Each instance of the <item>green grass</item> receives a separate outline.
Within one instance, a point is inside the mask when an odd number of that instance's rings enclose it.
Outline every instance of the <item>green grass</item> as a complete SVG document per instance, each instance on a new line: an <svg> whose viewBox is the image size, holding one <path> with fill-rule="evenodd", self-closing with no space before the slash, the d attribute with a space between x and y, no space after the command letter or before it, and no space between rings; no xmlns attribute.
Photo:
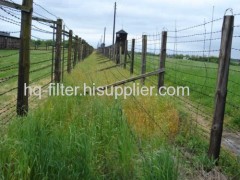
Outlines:
<svg viewBox="0 0 240 180"><path fill-rule="evenodd" d="M187 169L191 169L191 171L200 171L205 170L207 172L216 167L215 165L215 161L209 159L207 155L209 146L209 137L207 133L203 130L201 126L196 126L194 123L195 120L191 112L192 111L186 111L183 104L177 104L179 112L180 120L181 124L178 135L176 136L175 141L177 145L186 156L183 156L184 159L179 161L185 161L184 166ZM222 147L221 150L217 168L221 172L225 175L227 175L229 179L236 179L240 178L240 174L237 172L240 167L240 163L239 158L236 154L233 154ZM185 160L187 157L187 162Z"/></svg>
<svg viewBox="0 0 240 180"><path fill-rule="evenodd" d="M171 153L162 146L157 152L145 153L147 147L143 147L143 153L148 155L144 158L138 151L138 147L132 135L127 123L126 118L122 115L121 106L117 101L102 99L97 99L93 97L78 98L74 97L51 98L45 105L36 112L23 119L16 119L9 128L8 134L0 139L0 162L1 160L0 170L1 178L6 179L106 179L177 179L177 170L176 163Z"/></svg>
<svg viewBox="0 0 240 180"><path fill-rule="evenodd" d="M165 78L165 83L169 86L188 86L190 89L190 95L189 100L190 100L207 114L211 116L213 115L215 96L217 78L218 70L218 64L209 62L205 62L186 60L168 58L166 59ZM228 87L227 101L225 114L225 118L226 124L230 129L235 130L239 130L240 126L240 120L239 118L240 114L238 108L233 106L239 106L240 102L240 98L238 98L240 89L240 79L239 77L240 73L239 66L230 65L230 69ZM147 72L155 70L159 67L159 57L157 56L147 55ZM140 74L141 66L141 54L135 54L135 65L134 69L136 74ZM157 82L157 78L151 78L153 82Z"/></svg>
<svg viewBox="0 0 240 180"><path fill-rule="evenodd" d="M65 97L51 97L36 111L32 111L28 117L15 119L8 127L5 134L0 137L0 179L161 179L165 180L184 179L191 179L197 176L199 171L203 168L209 169L214 167L214 162L210 161L206 156L208 143L201 135L197 129L194 133L189 133L192 127L188 121L192 120L189 113L185 112L178 112L176 108L177 104L172 98L137 98L151 115L155 117L156 122L161 126L161 129L152 124L144 111L138 108L131 98L127 100L109 98L105 97ZM90 85L93 81L98 85L110 84L124 78L129 76L129 72L120 68L110 70L102 72L94 72L98 69L113 65L112 61L104 64L97 64L101 61L104 61L104 57L94 54L77 66L71 75L66 75L64 85L78 86L85 82ZM234 177L239 168L239 162L227 152L222 152L220 162L220 170L225 173L230 177ZM156 67L148 66L150 71ZM166 81L174 85L175 81ZM189 178L187 172L190 172L191 176ZM161 132L163 127L166 133ZM167 139L165 133L171 138ZM181 124L177 124L180 118ZM177 74L176 80L180 79ZM137 60L136 65L140 66ZM155 76L151 80L156 80ZM185 77L192 81L190 77ZM192 101L196 100L194 96Z"/></svg>
<svg viewBox="0 0 240 180"><path fill-rule="evenodd" d="M28 117L15 119L9 126L6 134L0 137L0 178L3 179L154 179L173 180L178 178L178 155L173 148L166 143L163 136L153 136L139 139L139 135L129 123L127 117L123 112L124 107L121 100L115 100L112 98L88 97L50 97L44 105L39 107L37 111L30 113ZM66 76L65 81L66 85L78 85L83 82L91 82L91 78L85 73L94 69L99 68L94 55L82 63L80 63L70 76ZM95 75L95 80L100 84L116 81L117 80L108 73L103 72Z"/></svg>
<svg viewBox="0 0 240 180"><path fill-rule="evenodd" d="M207 115L212 116L213 114L215 90L216 81L218 70L217 71L218 65L215 63L207 63L196 61L173 59L167 58L166 65L165 82L167 86L189 86L191 91L189 98L186 98L187 101L195 105ZM176 103L180 116L181 123L179 133L176 138L176 142L178 146L183 147L183 151L187 153L190 157L187 162L185 157L179 161L186 161L186 168L193 172L197 170L207 169L208 170L214 167L214 162L209 160L207 156L207 152L209 143L206 139L206 135L205 129L203 130L195 125L195 120L192 114L191 109L176 98L172 98ZM220 171L225 173L230 177L239 178L239 174L237 172L240 167L239 159L229 152L222 149L219 164ZM233 104L238 105L240 102L236 95L240 89L239 85L234 84L233 82L239 83L239 67L231 65L230 69L228 89L232 93L228 93L227 100ZM238 110L231 107L227 104L226 107L225 124L228 130L235 131L239 131L240 123L239 114ZM149 72L157 69L159 65L159 58L156 56L149 56L147 58L147 72ZM141 56L135 53L135 74L141 74ZM147 81L147 85L157 84L157 77L149 77L151 81ZM210 125L212 118L208 119ZM200 110L198 113L203 114Z"/></svg>
<svg viewBox="0 0 240 180"><path fill-rule="evenodd" d="M51 78L51 72L52 66L51 68L52 60L52 51L43 49L44 50L31 50L30 53L30 77L29 81L31 86L42 86L50 82ZM0 50L0 56L4 56L0 59L0 79L9 77L15 75L18 75L18 63L19 57L18 50ZM10 79L5 82L1 83L1 85L0 94L5 92L13 88L17 88L18 84L17 85L18 78L17 76L15 77ZM0 108L3 108L8 102L14 100L12 99L16 99L17 90L14 90L2 96L0 96ZM66 64L67 66L66 59L64 65L64 70L66 70L67 69ZM65 60L67 57L67 51L65 51Z"/></svg>

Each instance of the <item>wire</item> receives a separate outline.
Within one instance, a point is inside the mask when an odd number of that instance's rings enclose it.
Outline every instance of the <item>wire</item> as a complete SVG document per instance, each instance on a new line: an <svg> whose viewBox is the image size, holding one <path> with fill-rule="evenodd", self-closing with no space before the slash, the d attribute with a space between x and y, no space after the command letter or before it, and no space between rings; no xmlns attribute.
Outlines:
<svg viewBox="0 0 240 180"><path fill-rule="evenodd" d="M21 23L10 18L5 17L1 15L0 14L0 18L1 20L15 25L20 26Z"/></svg>
<svg viewBox="0 0 240 180"><path fill-rule="evenodd" d="M40 5L35 2L33 2L35 5L39 7L43 10L49 14L53 16L57 19L58 19L58 17L52 13L47 10L47 9Z"/></svg>
<svg viewBox="0 0 240 180"><path fill-rule="evenodd" d="M207 33L203 32L205 33L199 33L187 35L179 36L177 37L178 39L183 38L185 38L197 36L201 36L209 34L211 34L211 32L205 32ZM215 34L223 32L221 31L214 31L216 32L212 32L212 34ZM175 38L175 36L166 36L169 38Z"/></svg>
<svg viewBox="0 0 240 180"><path fill-rule="evenodd" d="M17 53L14 53L7 55L0 56L0 59L8 57L14 56L19 54L19 52L15 52Z"/></svg>
<svg viewBox="0 0 240 180"><path fill-rule="evenodd" d="M1 78L0 79L0 84L3 83L4 83L14 78L18 77L18 75L12 75L7 77Z"/></svg>

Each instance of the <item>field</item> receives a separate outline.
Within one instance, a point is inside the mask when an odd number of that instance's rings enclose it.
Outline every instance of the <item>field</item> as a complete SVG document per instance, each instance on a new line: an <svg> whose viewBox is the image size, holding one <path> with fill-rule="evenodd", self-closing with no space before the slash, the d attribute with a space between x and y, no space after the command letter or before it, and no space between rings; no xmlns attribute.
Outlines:
<svg viewBox="0 0 240 180"><path fill-rule="evenodd" d="M14 104L16 104L18 81L18 67L19 51L15 50L0 50L0 80L1 87L0 91L0 118L5 119L6 115L5 111L9 108L10 112L9 114L13 114L15 111ZM30 53L31 62L30 65L30 78L29 76L30 85L33 86L37 85L42 87L51 81L52 67L52 50L47 50L39 48L38 50L31 50ZM31 96L30 107L31 108L35 107L34 99ZM64 65L64 70L66 70L66 62ZM67 55L65 52L65 59Z"/></svg>
<svg viewBox="0 0 240 180"><path fill-rule="evenodd" d="M4 179L110 179L185 179L202 178L206 175L224 177L223 173L229 177L238 177L239 161L227 151L222 151L218 167L209 172L203 171L212 168L214 163L206 157L208 142L202 135L200 129L191 130L195 125L195 120L187 106L183 107L180 100L173 97L147 97L141 96L137 97L131 96L125 100L121 98L116 100L112 97L75 96L69 97L64 96L60 97L49 97L46 102L36 101L40 105L37 111L31 111L28 117L14 119L7 129L7 133L0 138L0 177ZM190 98L186 100L194 103L209 116L212 112L208 107L213 105L213 99L206 96L199 96L198 91L214 96L215 80L209 79L203 80L192 75L207 76L204 71L187 66L190 62L181 60L168 59L166 63L166 83L170 85L188 85L192 89ZM94 81L96 86L110 84L129 77L129 71L119 67L100 72L96 70L113 65L112 61L104 62L108 60L95 52L83 62L79 63L72 73L64 77L64 84L70 86L82 86L85 81L90 87ZM157 62L155 61L147 66L149 72L156 67ZM136 60L135 73L139 74L140 61ZM156 76L146 80L146 84L149 85L156 80ZM183 82L193 82L204 85L203 88L189 84ZM230 75L231 81L237 81L237 72ZM208 72L208 77L216 77L216 70ZM195 62L194 66L204 67L204 62ZM212 63L205 64L211 68L216 69L217 65ZM233 97L229 96L234 103L240 102ZM234 126L231 121L227 122L228 127ZM238 89L233 87L232 92L237 93ZM3 76L10 76L13 72ZM205 88L209 86L213 88Z"/></svg>
<svg viewBox="0 0 240 180"><path fill-rule="evenodd" d="M216 87L218 68L218 64L209 62L205 62L188 60L169 58L167 58L165 66L166 66L165 80L166 86L188 86L190 89L190 95L188 99L199 109L201 114L209 116L210 123L212 120ZM230 67L228 88L227 101L225 116L225 124L230 131L238 131L240 127L239 110L240 98L239 100L240 80L239 78L240 72L239 66L231 65ZM159 67L159 57L157 56L149 55L147 58L147 72L155 70ZM137 53L135 64L135 73L140 75L141 63L141 55ZM152 78L152 81L157 82L156 78Z"/></svg>

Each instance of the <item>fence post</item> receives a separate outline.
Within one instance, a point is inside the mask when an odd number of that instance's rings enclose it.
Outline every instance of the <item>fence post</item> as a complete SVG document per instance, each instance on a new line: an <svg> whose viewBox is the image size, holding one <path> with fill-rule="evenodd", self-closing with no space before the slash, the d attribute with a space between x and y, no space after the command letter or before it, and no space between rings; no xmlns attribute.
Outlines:
<svg viewBox="0 0 240 180"><path fill-rule="evenodd" d="M80 52L79 57L79 61L83 60L82 59L82 39L80 39L79 42L79 54Z"/></svg>
<svg viewBox="0 0 240 180"><path fill-rule="evenodd" d="M21 24L20 45L19 61L18 76L18 84L17 105L17 113L19 116L23 116L27 114L28 110L28 89L25 89L25 85L27 88L29 85L29 79L30 59L30 47L31 33L32 15L32 11L28 12L22 11L21 14ZM30 9L32 9L33 5L33 0L23 0L23 1L22 5L29 8Z"/></svg>
<svg viewBox="0 0 240 180"><path fill-rule="evenodd" d="M86 57L90 56L89 55L89 45L87 43L86 48Z"/></svg>
<svg viewBox="0 0 240 180"><path fill-rule="evenodd" d="M160 59L160 65L159 67L160 69L165 68L166 53L167 43L167 31L163 31L162 34L161 48ZM164 86L164 73L159 73L158 80L158 89L159 91L160 87Z"/></svg>
<svg viewBox="0 0 240 180"><path fill-rule="evenodd" d="M122 63L122 47L120 43L119 44L119 64Z"/></svg>
<svg viewBox="0 0 240 180"><path fill-rule="evenodd" d="M86 56L86 52L85 51L86 49L84 41L82 43L82 56L83 60L84 60Z"/></svg>
<svg viewBox="0 0 240 180"><path fill-rule="evenodd" d="M125 43L124 56L124 64L123 68L126 69L127 58L128 52L128 40L126 40Z"/></svg>
<svg viewBox="0 0 240 180"><path fill-rule="evenodd" d="M51 82L55 81L54 80L54 70L55 58L55 54L54 56L55 52L54 54L55 48L55 34L56 30L55 32L56 27L55 29L56 24L54 22L53 24L53 30L52 45L52 59L51 74Z"/></svg>
<svg viewBox="0 0 240 180"><path fill-rule="evenodd" d="M112 60L112 53L113 55L112 50L112 46L109 47L110 53L110 60Z"/></svg>
<svg viewBox="0 0 240 180"><path fill-rule="evenodd" d="M64 75L65 61L65 33L62 34L62 40L63 38L62 43L62 70L61 74L62 72L61 76L62 78L61 79L62 83L64 79ZM63 25L63 31L65 31L65 25Z"/></svg>
<svg viewBox="0 0 240 180"><path fill-rule="evenodd" d="M141 70L141 74L145 74L146 72L146 63L147 49L147 35L143 35L142 38L142 61ZM145 78L144 76L141 80L141 84L144 85L145 83Z"/></svg>
<svg viewBox="0 0 240 180"><path fill-rule="evenodd" d="M222 135L225 109L226 98L227 94L227 89L228 81L229 69L231 54L232 40L233 34L234 16L224 16L224 19L222 29L221 45L219 57L218 74L217 84L215 98L215 107L212 126L211 128L210 143L208 154L209 158L216 160L218 160L220 152Z"/></svg>
<svg viewBox="0 0 240 180"><path fill-rule="evenodd" d="M114 47L115 45L113 43L111 50L111 60L114 61L115 59L114 54L115 52Z"/></svg>
<svg viewBox="0 0 240 180"><path fill-rule="evenodd" d="M115 46L115 60L116 64L120 64L120 47L119 43L116 43Z"/></svg>
<svg viewBox="0 0 240 180"><path fill-rule="evenodd" d="M74 47L74 54L73 67L75 67L77 62L77 55L78 41L78 36L75 36Z"/></svg>
<svg viewBox="0 0 240 180"><path fill-rule="evenodd" d="M56 52L55 59L55 81L56 83L60 83L61 79L61 53L62 37L62 19L58 19L57 22L56 39L56 50L55 54Z"/></svg>
<svg viewBox="0 0 240 180"><path fill-rule="evenodd" d="M108 57L108 48L106 46L104 49L104 53L105 57Z"/></svg>
<svg viewBox="0 0 240 180"><path fill-rule="evenodd" d="M80 62L81 58L81 38L79 36L78 43L78 62Z"/></svg>
<svg viewBox="0 0 240 180"><path fill-rule="evenodd" d="M90 47L89 43L87 47L88 55L89 57L90 55Z"/></svg>
<svg viewBox="0 0 240 180"><path fill-rule="evenodd" d="M131 76L134 72L134 63L135 49L135 39L132 39L131 55L131 59L130 72Z"/></svg>
<svg viewBox="0 0 240 180"><path fill-rule="evenodd" d="M83 38L81 41L80 47L81 45L81 51L80 56L81 54L80 58L82 62L84 58L83 57L83 47L84 49L83 44Z"/></svg>
<svg viewBox="0 0 240 180"><path fill-rule="evenodd" d="M113 49L113 60L116 64L116 44L115 42Z"/></svg>
<svg viewBox="0 0 240 180"><path fill-rule="evenodd" d="M68 52L68 56L67 69L68 73L71 73L71 64L72 50L72 37L73 33L71 29L69 32L69 37Z"/></svg>

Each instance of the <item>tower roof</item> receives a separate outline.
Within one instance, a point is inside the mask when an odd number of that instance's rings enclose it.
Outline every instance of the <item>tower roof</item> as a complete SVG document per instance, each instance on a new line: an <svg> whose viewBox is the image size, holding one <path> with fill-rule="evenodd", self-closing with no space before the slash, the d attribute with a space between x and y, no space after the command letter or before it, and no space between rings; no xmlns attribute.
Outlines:
<svg viewBox="0 0 240 180"><path fill-rule="evenodd" d="M115 33L118 34L129 34L126 32L122 29L123 30L121 30Z"/></svg>

